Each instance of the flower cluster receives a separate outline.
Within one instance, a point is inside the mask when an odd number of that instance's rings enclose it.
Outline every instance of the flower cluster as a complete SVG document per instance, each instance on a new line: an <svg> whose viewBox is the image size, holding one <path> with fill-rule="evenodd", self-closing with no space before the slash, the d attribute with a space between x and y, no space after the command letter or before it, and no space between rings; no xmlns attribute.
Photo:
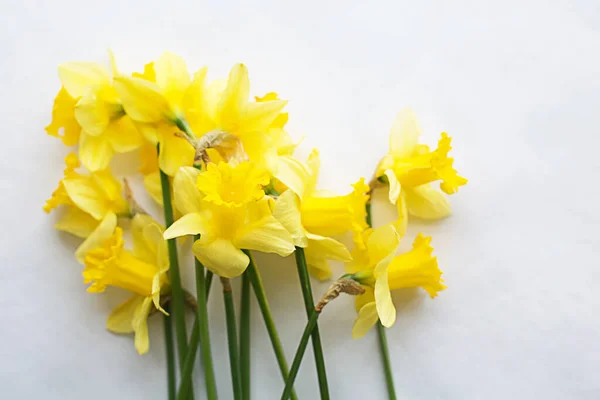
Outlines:
<svg viewBox="0 0 600 400"><path fill-rule="evenodd" d="M200 266L224 280L236 278L253 266L250 250L287 256L295 252L298 260L317 280L332 278L331 260L346 263L346 278L362 286L356 299L358 314L352 334L360 338L378 321L389 328L397 318L390 290L421 286L432 298L445 288L429 236L417 235L411 251L397 255L400 238L405 235L409 217L440 219L450 215L450 206L445 194L453 194L467 181L454 170L449 135L442 133L436 150L418 142L421 130L412 111L403 109L398 115L391 132L389 153L380 161L370 185L361 177L341 196L318 188L320 154L315 148L305 160L294 156L298 143L286 132L286 102L273 92L252 98L247 67L242 64L234 65L226 79L207 80L207 67L190 74L182 57L167 52L143 67L143 72L127 74L119 70L111 52L110 67L88 62L70 62L58 66L61 87L54 101L52 120L45 130L75 150L66 156L64 176L44 206L46 213L61 207L61 214L55 226L84 240L74 253L83 267L82 275L89 292L102 293L109 285L131 291L131 297L108 316L107 329L117 333L135 333L135 347L141 355L149 350L147 318L157 310L167 316L179 312L175 307L182 294L175 238L194 235L192 250ZM165 210L166 229L137 204L126 181L122 184L109 169L114 153L127 153L136 162L149 196ZM390 202L398 208L398 220L374 229L370 225L370 191L388 185ZM354 247L351 253L339 239L346 234L352 237ZM198 318L202 318L202 303L198 297ZM438 181L441 191L432 186ZM83 166L88 172L77 171Z"/></svg>

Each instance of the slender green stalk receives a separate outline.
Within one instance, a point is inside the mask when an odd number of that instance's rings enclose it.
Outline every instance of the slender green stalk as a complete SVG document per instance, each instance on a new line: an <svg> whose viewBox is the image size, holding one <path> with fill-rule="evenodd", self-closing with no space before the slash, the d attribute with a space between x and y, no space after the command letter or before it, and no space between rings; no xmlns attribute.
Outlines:
<svg viewBox="0 0 600 400"><path fill-rule="evenodd" d="M297 349L292 365L288 378L286 380L285 387L280 400L288 400L292 392L293 385L298 372L310 337L313 330L317 323L320 312L313 309L306 326Z"/></svg>
<svg viewBox="0 0 600 400"><path fill-rule="evenodd" d="M266 296L263 284L258 270L249 251L248 250L244 250L250 261L247 270L251 284L258 302L275 354L280 370L282 376L284 380L288 380L289 370L281 342L275 324ZM292 399L297 400L296 392L291 389L291 395Z"/></svg>
<svg viewBox="0 0 600 400"><path fill-rule="evenodd" d="M187 352L187 338L184 303L184 295L181 282L176 242L176 239L169 239L167 242L169 256L171 281L172 299L172 312L175 322L175 329L180 368L183 370L184 363ZM167 228L171 226L174 221L170 187L168 176L160 169L160 175L162 194L164 209L165 224ZM190 388L190 394L189 399L193 399L193 392Z"/></svg>
<svg viewBox="0 0 600 400"><path fill-rule="evenodd" d="M388 393L389 400L396 400L396 395L392 371L391 362L389 354L386 332L385 331L386 328L378 320L377 327L378 335L378 339L380 347L380 351L382 358ZM372 227L371 202L367 202L366 207L366 221L369 227Z"/></svg>
<svg viewBox="0 0 600 400"><path fill-rule="evenodd" d="M240 312L240 325L239 340L241 375L241 382L242 400L250 400L251 396L250 373L251 339L250 312L250 294L250 283L248 270L242 275L242 286Z"/></svg>
<svg viewBox="0 0 600 400"><path fill-rule="evenodd" d="M164 331L167 365L168 389L168 400L175 400L176 395L175 368L175 353L173 339L173 331L171 317L163 314ZM166 304L163 308L168 314L170 309L170 305Z"/></svg>
<svg viewBox="0 0 600 400"><path fill-rule="evenodd" d="M194 256L195 262L196 282L198 306L197 311L197 318L199 329L199 336L201 351L208 400L216 400L217 396L216 385L211 351L207 305L206 284L205 269L202 263ZM196 235L195 240L199 240L200 235Z"/></svg>
<svg viewBox="0 0 600 400"><path fill-rule="evenodd" d="M385 328L380 321L377 324L377 328L379 340L380 348L382 356L386 381L388 392L388 396L390 400L396 400L396 396L393 377L391 367L391 363L389 354Z"/></svg>
<svg viewBox="0 0 600 400"><path fill-rule="evenodd" d="M193 369L199 344L200 329L198 316L197 317L192 328L192 333L190 339L190 346L184 362L184 368L181 377L181 384L177 398L177 400L185 400L189 393L191 386L191 376ZM207 271L205 283L205 298L208 298L210 291L213 274L211 271Z"/></svg>
<svg viewBox="0 0 600 400"><path fill-rule="evenodd" d="M330 399L324 358L322 345L318 325L316 323L312 333L312 343L319 383L319 387L321 398L323 400ZM314 302L304 250L303 248L296 247L295 255L297 267L301 285L306 310L307 318L309 318L314 307Z"/></svg>
<svg viewBox="0 0 600 400"><path fill-rule="evenodd" d="M226 278L220 278L223 286L223 295L225 308L227 328L227 336L229 348L230 367L232 380L233 392L235 400L241 400L241 393L240 370L239 355L237 342L238 338L237 333L233 296L230 280Z"/></svg>

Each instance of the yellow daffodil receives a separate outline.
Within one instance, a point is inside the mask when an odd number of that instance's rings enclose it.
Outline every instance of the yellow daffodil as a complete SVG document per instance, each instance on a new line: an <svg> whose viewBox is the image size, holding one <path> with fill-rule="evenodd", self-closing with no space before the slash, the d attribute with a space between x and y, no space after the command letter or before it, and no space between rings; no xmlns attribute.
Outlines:
<svg viewBox="0 0 600 400"><path fill-rule="evenodd" d="M129 205L123 196L121 183L113 176L109 170L98 171L87 175L81 174L76 171L80 164L75 153L70 153L65 159L66 166L63 179L59 182L58 188L53 192L51 198L47 200L43 208L48 213L52 210L62 205L67 209L55 226L56 228L86 239L75 253L81 263L86 252L94 244L97 237L108 231L112 232L117 225L117 215L127 215L129 211Z"/></svg>
<svg viewBox="0 0 600 400"><path fill-rule="evenodd" d="M365 205L368 200L368 187L362 178L352 186L354 190L349 194L342 196L336 196L315 189L320 166L319 154L315 148L309 157L307 165L302 166L300 171L294 171L296 187L303 196L291 189L283 192L275 202L274 214L291 234L294 239L294 244L305 249L307 264L311 273L320 280L331 278L331 270L328 260L334 260L346 262L352 258L344 245L330 237L352 231L356 244L363 247L362 233L367 227Z"/></svg>
<svg viewBox="0 0 600 400"><path fill-rule="evenodd" d="M147 64L143 74L135 74L131 77L120 75L116 77L114 85L117 92L122 99L125 112L135 121L138 128L144 137L153 145L160 144L159 164L161 169L167 174L173 176L180 167L186 165L192 165L194 154L194 148L187 140L181 137L180 128L183 124L187 124L184 110L187 108L187 104L193 102L192 97L202 95L198 91L198 82L204 83L205 68L197 72L192 80L183 59L169 52L165 52L153 63Z"/></svg>
<svg viewBox="0 0 600 400"><path fill-rule="evenodd" d="M391 298L391 290L406 288L420 287L427 291L431 298L436 297L438 292L445 289L436 258L432 256L433 249L430 245L431 237L426 237L420 234L415 238L412 250L406 253L396 256L400 237L395 227L391 224L374 229L368 229L363 233L367 248L363 250L355 248L352 253L354 260L346 265L347 273L352 274L352 278L362 283L368 289L364 294L357 297L356 302L358 313L352 332L354 338L363 337L378 320L386 327L390 327L394 324L396 317L396 311Z"/></svg>
<svg viewBox="0 0 600 400"><path fill-rule="evenodd" d="M447 194L457 193L459 187L467 184L467 179L459 176L453 166L453 158L447 157L451 147L451 139L446 133L442 133L437 149L431 151L428 146L417 143L422 130L412 110L404 109L398 113L390 134L390 151L380 162L376 171L376 177L387 180L389 184L389 201L397 205L399 217L397 223L397 228L402 236L406 230L408 214L425 219L436 219L443 218L449 215L451 211L449 202L441 192L431 186L431 182L440 181L440 189Z"/></svg>
<svg viewBox="0 0 600 400"><path fill-rule="evenodd" d="M84 279L84 283L91 283L87 291L97 293L104 292L107 286L113 286L122 288L134 293L132 297L119 306L112 312L107 321L107 328L116 333L130 333L135 332L135 347L139 354L148 352L149 344L147 320L153 305L157 309L165 313L160 304L161 289L167 288L168 282L166 274L169 268L169 263L166 243L163 238L164 228L150 217L143 214L137 214L132 220L131 227L133 242L133 250L124 250L123 231L118 226L115 231L100 241L99 246L88 251L85 257L85 267L82 274Z"/></svg>
<svg viewBox="0 0 600 400"><path fill-rule="evenodd" d="M231 278L243 273L250 260L240 249L254 250L287 256L294 251L293 239L288 232L272 214L270 200L264 193L262 187L270 182L268 172L251 162L245 162L235 165L222 162L218 164L208 163L206 171L202 172L190 167L182 167L175 177L173 182L176 208L184 215L165 231L164 238L168 239L186 235L202 235L193 245L193 251L197 258L209 269L222 277Z"/></svg>
<svg viewBox="0 0 600 400"><path fill-rule="evenodd" d="M61 90L55 101L55 110L52 124L46 129L53 134L58 126L62 126L64 130L63 142L73 144L76 130L74 123L68 110L72 102L76 101L73 111L74 118L81 128L81 133L79 137L79 155L82 162L90 171L99 171L107 168L110 161L115 152L121 153L133 150L142 145L142 139L131 119L126 115L120 99L112 84L112 77L110 72L99 64L84 62L70 62L59 65L59 75L66 94ZM117 74L113 59L113 67L112 76Z"/></svg>

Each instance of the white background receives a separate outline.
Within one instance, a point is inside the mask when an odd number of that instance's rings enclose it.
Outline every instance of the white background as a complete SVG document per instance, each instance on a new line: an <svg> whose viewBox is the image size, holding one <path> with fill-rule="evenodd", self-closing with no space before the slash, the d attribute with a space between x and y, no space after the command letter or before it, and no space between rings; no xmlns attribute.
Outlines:
<svg viewBox="0 0 600 400"><path fill-rule="evenodd" d="M135 71L167 49L184 56L191 70L208 65L211 78L224 77L236 61L249 65L253 96L274 90L289 101L289 130L295 137L306 136L300 155L318 145L323 159L321 187L344 193L359 176L369 178L379 158L387 151L388 131L399 108L412 105L424 128L424 141L433 145L443 130L452 135L457 169L471 180L452 200L454 216L436 224L412 224L405 247L419 230L431 235L448 288L434 302L418 289L395 294L399 320L388 333L399 399L600 399L600 325L598 212L600 80L600 12L596 1L401 2L301 1L246 2L96 1L3 1L0 6L1 154L0 390L4 399L164 399L167 393L161 318L151 319L151 351L141 358L135 351L131 337L109 334L104 327L107 314L124 296L115 290L105 295L86 294L78 265L72 254L79 240L52 230L56 215L46 216L41 208L61 177L66 148L44 133L59 84L55 67L63 61L107 61L106 47L113 49L123 71ZM321 319L332 399L384 399L386 394L375 332L356 342L349 335L355 315L352 299L344 296L327 308ZM298 343L305 317L293 258L257 257L289 361ZM278 399L282 386L263 323L253 301L253 398ZM220 398L231 398L223 309L218 283L210 299L211 330ZM301 399L319 398L310 347L296 384ZM378 225L394 214L378 201L375 216ZM190 288L192 258L182 258ZM321 294L326 286L314 283L315 294ZM204 395L202 384L196 385L197 399Z"/></svg>

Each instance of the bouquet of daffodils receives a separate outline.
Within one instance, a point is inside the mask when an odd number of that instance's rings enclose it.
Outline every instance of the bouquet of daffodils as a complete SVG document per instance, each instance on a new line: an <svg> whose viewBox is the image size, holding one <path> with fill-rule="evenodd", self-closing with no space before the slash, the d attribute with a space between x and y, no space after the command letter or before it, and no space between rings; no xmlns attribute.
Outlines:
<svg viewBox="0 0 600 400"><path fill-rule="evenodd" d="M329 399L327 376L317 320L327 304L343 293L356 296L357 315L351 335L358 339L375 326L378 331L389 397L396 398L384 329L392 326L397 318L390 290L421 287L433 298L445 288L429 236L417 234L410 251L398 255L398 247L411 217L432 220L445 218L452 212L445 194L453 194L468 181L454 170L449 136L443 132L435 149L419 142L421 129L411 109L400 110L391 129L389 153L382 158L370 182L361 177L343 196L317 189L320 159L316 148L305 161L294 158L296 143L285 129L288 118L286 103L274 92L251 99L248 69L242 64L234 65L227 78L208 82L206 67L190 75L183 59L168 52L144 66L143 72L128 74L119 70L112 53L110 67L90 62L67 62L58 67L61 84L46 131L74 150L65 157L64 176L44 206L45 212L62 209L55 227L83 239L75 253L88 293L103 293L108 286L123 288L132 295L108 316L107 329L117 334L133 334L135 348L140 355L149 351L148 317L161 315L164 320L169 399L192 399L193 362L199 353L203 362L203 387L209 399L217 398L208 322L207 300L215 274L221 282L226 318L231 381L235 399L250 399L250 291L255 293L282 376L281 399L296 398L294 382L309 340L313 346L321 399ZM290 368L287 363L253 255L253 251L295 256L308 322ZM136 151L146 192L163 208L164 226L139 205L126 180L117 178L108 167L114 154ZM177 237L193 236L196 294L183 289ZM370 194L375 189L388 190L389 200L397 209L398 219L372 229ZM314 303L309 274L320 280L332 279L329 261L344 261L347 271ZM237 327L230 279L242 279L239 325ZM350 231L354 245L351 251L335 238ZM188 338L185 317L186 308L195 313L195 321Z"/></svg>

